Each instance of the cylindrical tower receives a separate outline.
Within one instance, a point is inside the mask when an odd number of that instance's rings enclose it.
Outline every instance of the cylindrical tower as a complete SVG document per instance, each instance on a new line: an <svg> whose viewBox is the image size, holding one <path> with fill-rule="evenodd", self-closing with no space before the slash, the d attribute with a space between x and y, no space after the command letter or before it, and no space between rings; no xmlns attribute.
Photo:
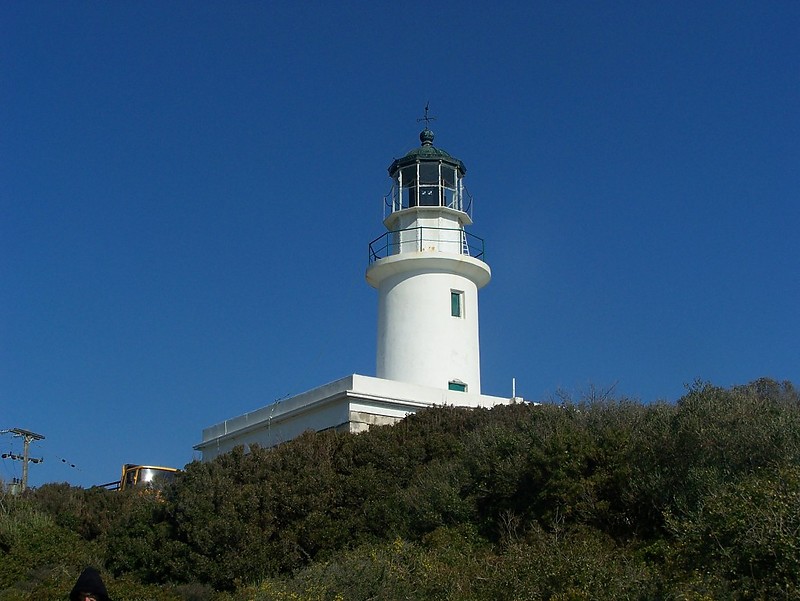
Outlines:
<svg viewBox="0 0 800 601"><path fill-rule="evenodd" d="M366 273L367 282L378 290L378 326L376 376L381 378L433 387L480 394L480 368L478 306L478 290L490 282L491 270L483 260L483 240L467 233L464 228L471 223L471 200L462 183L466 170L463 163L446 152L433 146L433 133L426 127L420 135L421 145L390 165L389 174L393 181L392 191L385 199L386 217L383 222L388 231L370 244L370 264Z"/></svg>

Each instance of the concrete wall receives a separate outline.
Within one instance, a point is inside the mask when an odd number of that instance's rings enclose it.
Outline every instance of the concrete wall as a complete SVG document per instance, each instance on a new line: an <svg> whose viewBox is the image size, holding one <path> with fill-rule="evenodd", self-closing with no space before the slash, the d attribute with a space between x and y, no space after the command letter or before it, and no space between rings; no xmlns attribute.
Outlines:
<svg viewBox="0 0 800 601"><path fill-rule="evenodd" d="M361 432L374 425L390 425L421 409L436 406L490 407L510 403L513 399L457 392L444 389L353 374L299 395L225 421L203 430L203 441L194 448L202 452L203 460L207 461L233 449L236 445L250 445L256 443L264 447L270 447L292 439L308 430L319 431L334 429L350 432Z"/></svg>
<svg viewBox="0 0 800 601"><path fill-rule="evenodd" d="M378 318L376 360L376 375L380 378L447 389L449 381L457 380L467 384L469 392L480 394L480 364L478 310L478 289L488 282L491 272L484 262L464 255L435 252L420 252L395 255L376 262L367 271L368 282L378 289ZM461 317L452 317L450 304L452 291L463 293L463 312Z"/></svg>

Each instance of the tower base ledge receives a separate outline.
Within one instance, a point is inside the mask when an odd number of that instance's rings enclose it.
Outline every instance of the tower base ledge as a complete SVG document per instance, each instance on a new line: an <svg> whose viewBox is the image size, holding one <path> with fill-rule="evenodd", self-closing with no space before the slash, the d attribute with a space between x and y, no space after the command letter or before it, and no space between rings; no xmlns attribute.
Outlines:
<svg viewBox="0 0 800 601"><path fill-rule="evenodd" d="M309 391L227 420L203 430L202 441L193 448L202 452L203 461L208 461L241 445L258 445L262 447L271 447L292 439L307 431L319 431L334 429L340 431L361 432L373 425L390 425L422 409L438 406L485 408L513 403L514 399L446 390L378 378L353 374Z"/></svg>
<svg viewBox="0 0 800 601"><path fill-rule="evenodd" d="M383 280L394 275L413 272L418 273L444 273L460 275L470 279L479 289L485 286L491 280L491 268L484 262L467 255L446 253L435 251L419 251L421 252L402 253L377 260L369 266L366 272L366 281L374 288L378 288Z"/></svg>

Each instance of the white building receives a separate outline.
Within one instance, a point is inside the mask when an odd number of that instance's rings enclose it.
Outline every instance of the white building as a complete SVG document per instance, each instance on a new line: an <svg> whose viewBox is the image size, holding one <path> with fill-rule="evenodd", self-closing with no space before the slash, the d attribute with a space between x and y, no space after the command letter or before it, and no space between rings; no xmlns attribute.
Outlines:
<svg viewBox="0 0 800 601"><path fill-rule="evenodd" d="M370 243L370 264L365 275L368 283L378 290L378 328L375 378L354 374L204 429L201 443L195 446L207 461L240 445L272 446L291 439L308 430L319 431L333 429L358 433L374 425L391 424L420 409L440 405L486 408L515 401L515 399L481 395L478 311L478 290L490 282L491 270L483 260L483 240L466 232L465 227L471 224L471 200L463 185L466 169L461 161L433 146L434 134L426 127L420 134L421 145L393 162L388 170L394 186L385 201L385 233Z"/></svg>

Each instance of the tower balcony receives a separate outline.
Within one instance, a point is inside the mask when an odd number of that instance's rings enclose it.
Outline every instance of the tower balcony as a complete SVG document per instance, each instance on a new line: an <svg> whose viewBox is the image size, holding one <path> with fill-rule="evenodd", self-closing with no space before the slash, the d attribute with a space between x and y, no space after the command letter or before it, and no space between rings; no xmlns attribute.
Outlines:
<svg viewBox="0 0 800 601"><path fill-rule="evenodd" d="M485 245L484 239L459 228L447 228L424 226L417 226L399 230L389 231L370 242L369 247L369 264L372 265L375 261L392 256L406 253L427 252L436 252L468 256L476 259L483 260Z"/></svg>

